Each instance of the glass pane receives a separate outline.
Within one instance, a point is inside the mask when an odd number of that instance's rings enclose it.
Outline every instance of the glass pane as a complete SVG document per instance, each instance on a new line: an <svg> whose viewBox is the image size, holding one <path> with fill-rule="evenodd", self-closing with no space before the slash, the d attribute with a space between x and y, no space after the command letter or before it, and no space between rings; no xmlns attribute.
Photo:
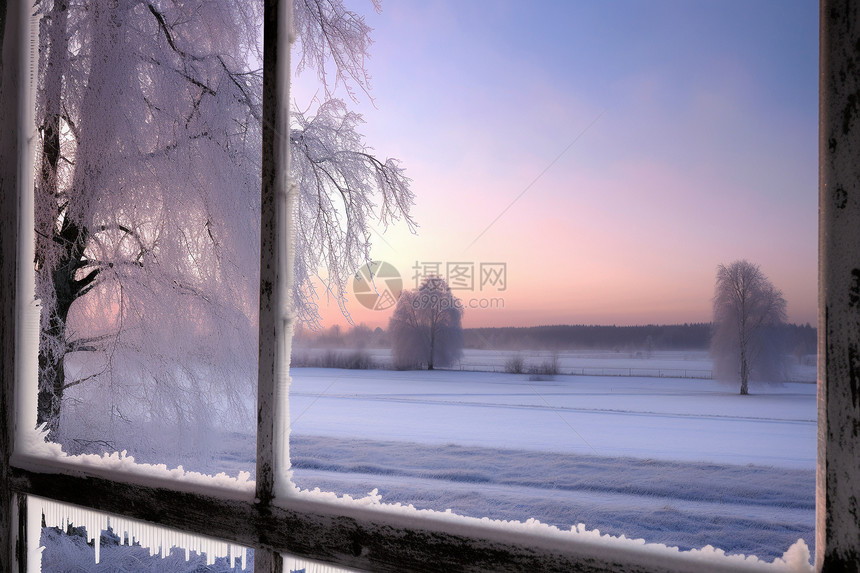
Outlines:
<svg viewBox="0 0 860 573"><path fill-rule="evenodd" d="M255 472L256 349L259 242L260 68L261 2L196 1L155 4L143 2L103 3L40 2L39 50L36 119L39 130L35 190L36 294L40 317L37 420L68 455L127 451L137 462L160 463L208 473Z"/></svg>
<svg viewBox="0 0 860 573"><path fill-rule="evenodd" d="M342 279L327 258L313 263L305 291L330 295L297 297L300 303L317 300L320 322L306 321L293 338L290 406L292 478L299 487L362 496L476 517L541 522L566 530L578 526L688 549L712 545L731 552L778 558L799 539L813 547L816 446L816 283L817 7L799 4L777 23L761 4L748 11L714 1L694 4L622 2L620 11L597 5L543 2L488 10L486 6L444 2L428 6L405 2L366 16L374 42L366 68L374 75L373 104L361 95L348 109L365 114L361 133L380 160L396 155L411 180L417 231L364 214L370 248ZM765 318L757 361L749 395L740 395L740 379L727 381L712 351L723 339L713 336L716 267L748 257L787 301L786 324L777 325L778 311ZM294 140L320 137L319 123L333 115L321 100L319 77L298 69L291 93L304 120L294 122ZM310 152L295 145L293 171L303 197L320 198ZM299 221L319 220L316 202L300 203ZM740 375L739 357L733 354L729 376ZM382 194L354 188L380 203Z"/></svg>
<svg viewBox="0 0 860 573"><path fill-rule="evenodd" d="M284 571L291 573L347 573L355 570L314 562L284 554L283 553L282 558L284 562Z"/></svg>
<svg viewBox="0 0 860 573"><path fill-rule="evenodd" d="M213 539L168 529L143 522L108 515L31 496L28 499L30 530L35 538L28 541L31 562L28 570L46 573L66 571L111 572L116 571L174 573L244 571L253 571L253 550Z"/></svg>

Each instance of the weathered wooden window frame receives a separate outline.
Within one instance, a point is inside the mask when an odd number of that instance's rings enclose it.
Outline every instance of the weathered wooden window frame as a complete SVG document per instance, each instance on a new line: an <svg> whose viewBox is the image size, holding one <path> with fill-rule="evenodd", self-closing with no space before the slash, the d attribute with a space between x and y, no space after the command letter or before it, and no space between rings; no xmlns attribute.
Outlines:
<svg viewBox="0 0 860 573"><path fill-rule="evenodd" d="M288 1L266 0L265 17L263 207L261 277L260 358L257 493L253 501L223 490L184 491L178 482L143 483L130 475L103 473L13 457L15 433L15 318L18 199L28 166L21 158L21 137L28 134L15 111L24 96L19 54L26 49L26 11L30 2L11 0L0 8L0 55L2 122L0 126L0 185L2 189L2 223L0 227L0 357L0 562L0 571L26 571L26 495L35 495L254 547L257 571L281 571L280 552L347 567L375 571L704 571L703 565L679 556L671 561L637 551L554 541L538 536L512 534L478 527L458 527L455 533L444 523L278 496L278 467L285 448L276 441L286 417L278 411L281 367L288 348L281 335L288 327L283 311L285 270L290 260L286 245L276 239L288 213L283 207L286 188L285 138L288 79ZM856 66L860 54L858 6L850 0L820 1L819 292L818 459L816 505L816 571L860 571L860 518L853 513L860 504L860 231L860 75ZM730 570L716 564L708 570Z"/></svg>

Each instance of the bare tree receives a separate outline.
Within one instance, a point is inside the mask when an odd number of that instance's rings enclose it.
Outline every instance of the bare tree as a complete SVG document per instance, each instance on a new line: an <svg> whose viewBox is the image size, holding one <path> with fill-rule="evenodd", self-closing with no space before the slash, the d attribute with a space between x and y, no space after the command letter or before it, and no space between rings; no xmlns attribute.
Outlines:
<svg viewBox="0 0 860 573"><path fill-rule="evenodd" d="M406 290L402 291L388 328L392 341L392 352L395 366L399 368L418 368L425 367L431 370L438 366L444 367L451 365L461 358L463 345L462 319L463 311L461 301L454 296L446 282L441 277L427 277L417 290Z"/></svg>
<svg viewBox="0 0 860 573"><path fill-rule="evenodd" d="M779 343L778 327L786 321L786 302L782 294L761 271L758 266L743 259L727 265L718 265L713 303L714 315L714 329L711 346L715 377L740 382L740 394L745 395L749 393L749 383L751 379L778 381L782 379L783 348Z"/></svg>

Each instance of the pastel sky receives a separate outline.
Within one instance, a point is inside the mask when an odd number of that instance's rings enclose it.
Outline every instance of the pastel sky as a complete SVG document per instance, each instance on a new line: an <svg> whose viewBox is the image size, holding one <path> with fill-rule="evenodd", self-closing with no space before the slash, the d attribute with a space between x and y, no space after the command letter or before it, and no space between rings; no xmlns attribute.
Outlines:
<svg viewBox="0 0 860 573"><path fill-rule="evenodd" d="M676 1L654 0L596 2L475 0L389 0L378 15L368 1L351 4L374 29L371 61L373 105L363 94L354 108L365 115L364 135L379 156L400 158L413 184L418 232L414 236L402 225L376 231L371 258L394 264L408 287L415 287L415 264L440 263L443 276L448 263L473 263L475 289L454 291L465 303L464 326L564 324L636 324L710 321L716 265L744 258L758 264L787 298L789 321L816 324L817 252L817 124L818 4L813 0ZM368 311L351 298L352 320L384 328L392 311ZM306 107L318 88L307 72L293 81L292 98ZM480 283L480 264L505 263L506 288ZM326 324L347 323L323 298L322 311Z"/></svg>

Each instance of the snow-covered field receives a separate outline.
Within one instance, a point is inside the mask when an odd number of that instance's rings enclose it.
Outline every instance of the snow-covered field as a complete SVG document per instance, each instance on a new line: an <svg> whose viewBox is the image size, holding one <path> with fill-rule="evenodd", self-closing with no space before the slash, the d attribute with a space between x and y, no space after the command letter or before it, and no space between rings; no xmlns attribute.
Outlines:
<svg viewBox="0 0 860 573"><path fill-rule="evenodd" d="M378 487L383 500L477 516L521 520L532 518L563 527L584 523L587 527L687 548L714 545L732 553L753 553L770 558L780 556L798 537L813 542L816 423L815 385L797 383L754 389L752 396L739 396L736 389L711 380L639 377L556 376L554 380L530 380L528 375L453 371L411 372L301 368L292 370L291 405L291 454L298 486L360 495Z"/></svg>
<svg viewBox="0 0 860 573"><path fill-rule="evenodd" d="M293 369L290 405L292 434L516 449L617 457L765 465L811 469L815 468L816 386L792 383L783 386L754 388L751 396L740 396L734 387L710 380L636 377L556 376L554 380L532 381L529 376L482 372Z"/></svg>
<svg viewBox="0 0 860 573"><path fill-rule="evenodd" d="M801 382L752 388L751 396L738 396L736 387L707 379L669 377L671 371L711 369L705 353L657 353L647 356L594 352L559 355L562 368L648 369L647 375L618 374L607 376L559 375L551 379L536 379L528 374L458 370L413 371L292 368L290 393L291 453L294 480L299 487L362 496L377 488L383 502L400 503L477 517L524 521L531 518L566 529L582 522L588 528L689 549L712 545L732 553L754 554L771 561L801 537L813 548L816 447L816 385ZM254 471L255 436L232 431L223 436L218 471ZM463 359L467 364L503 365L511 354L474 351ZM45 552L46 563L57 556L65 540L55 539ZM127 554L104 546L105 559L131 559ZM552 355L528 355L536 363ZM78 548L87 560L86 545ZM666 370L659 378L653 370ZM810 376L802 367L795 372Z"/></svg>

